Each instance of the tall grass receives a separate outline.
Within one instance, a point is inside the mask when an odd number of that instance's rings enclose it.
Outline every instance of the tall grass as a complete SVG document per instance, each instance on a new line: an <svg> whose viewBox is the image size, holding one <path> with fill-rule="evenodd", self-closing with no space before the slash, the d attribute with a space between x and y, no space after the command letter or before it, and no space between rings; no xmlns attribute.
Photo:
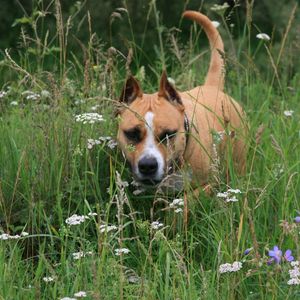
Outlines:
<svg viewBox="0 0 300 300"><path fill-rule="evenodd" d="M200 28L191 24L189 44L181 44L180 35L163 27L153 0L149 7L148 20L153 19L157 27L159 45L155 61L150 61L146 69L139 60L144 50L134 43L134 24L130 23L130 13L126 9L119 11L129 17L123 19L124 26L131 26L133 32L128 43L134 52L127 56L111 46L108 50L90 29L90 43L82 46L84 61L80 61L80 54L68 52L68 29L77 16L69 16L65 25L58 0L48 8L56 17L57 30L53 37L39 30L39 20L33 18L32 25L35 29L33 37L22 34L24 48L17 59L8 52L1 66L3 72L10 72L14 79L4 84L0 101L1 116L0 121L0 233L11 234L9 239L0 238L0 299L59 299L72 296L79 291L85 291L89 299L296 299L299 295L299 286L288 286L290 264L282 259L281 264L268 263L268 250L277 245L284 250L291 249L295 260L300 259L299 226L293 219L299 214L300 173L299 80L299 72L287 82L287 75L281 73L281 59L289 42L289 31L295 11L291 13L278 55L273 50L272 42L261 42L257 49L251 45L250 36L255 29L250 16L240 40L229 39L230 29L221 25L219 29L224 38L237 52L228 52L226 91L242 104L246 112L249 126L247 173L240 178L232 171L229 182L221 170L216 169L212 195L201 194L196 197L187 182L185 187L189 208L189 219L186 227L181 213L169 206L175 198L183 198L183 193L160 194L155 191L143 191L134 185L123 157L117 148L110 149L111 141L98 139L105 136L115 137L118 120L113 117L118 92L132 62L145 91L157 90L157 79L165 66L181 91L197 85L205 74L209 53L198 45L204 38ZM87 112L101 113L104 120L90 124L75 121L75 116ZM216 194L229 188L241 189L237 202L226 202ZM241 271L224 274L219 272L220 264L242 262ZM74 214L88 216L80 225L68 225L65 221ZM258 55L267 55L266 68L262 70L255 64ZM98 144L88 147L88 139L98 140ZM116 250L124 248L131 252L118 255ZM163 225L155 230L153 221L158 221ZM51 67L42 59L50 55ZM87 14L87 26L91 27L92 21ZM294 110L291 116L286 116L284 111ZM243 254L248 247L252 249L248 255ZM28 55L28 42L33 50ZM47 283L45 277L54 279ZM230 159L227 168L232 169ZM249 2L249 17L252 7Z"/></svg>

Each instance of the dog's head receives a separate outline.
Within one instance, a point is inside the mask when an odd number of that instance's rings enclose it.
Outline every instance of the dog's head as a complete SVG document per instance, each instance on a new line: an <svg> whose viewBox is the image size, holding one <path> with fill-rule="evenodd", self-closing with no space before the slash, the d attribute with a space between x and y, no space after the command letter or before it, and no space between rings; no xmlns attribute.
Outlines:
<svg viewBox="0 0 300 300"><path fill-rule="evenodd" d="M178 163L182 158L186 143L184 108L179 94L167 79L165 71L161 77L159 93L150 94L143 94L138 82L132 76L128 78L122 92L120 99L122 107L119 112L120 119L118 133L118 141L120 146L131 166L135 178L142 183L152 185L158 184L169 172L172 165Z"/></svg>

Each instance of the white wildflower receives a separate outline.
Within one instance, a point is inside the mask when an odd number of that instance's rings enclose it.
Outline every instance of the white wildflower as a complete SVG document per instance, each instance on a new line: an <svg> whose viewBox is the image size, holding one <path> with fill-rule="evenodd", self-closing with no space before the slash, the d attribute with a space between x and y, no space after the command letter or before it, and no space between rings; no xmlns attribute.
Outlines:
<svg viewBox="0 0 300 300"><path fill-rule="evenodd" d="M291 264L291 266L294 268L288 271L289 273L290 278L287 283L289 285L299 285L300 283L300 276L299 261L292 261Z"/></svg>
<svg viewBox="0 0 300 300"><path fill-rule="evenodd" d="M162 227L163 227L163 223L157 222L159 221L155 221L151 223L151 227L152 229L157 230Z"/></svg>
<svg viewBox="0 0 300 300"><path fill-rule="evenodd" d="M214 27L217 28L220 26L220 22L216 21L211 21Z"/></svg>
<svg viewBox="0 0 300 300"><path fill-rule="evenodd" d="M99 104L96 105L91 107L92 112L93 111L95 111L101 106Z"/></svg>
<svg viewBox="0 0 300 300"><path fill-rule="evenodd" d="M119 249L115 249L115 255L119 256L123 254L127 254L131 251L129 249L125 248L121 248Z"/></svg>
<svg viewBox="0 0 300 300"><path fill-rule="evenodd" d="M217 197L222 198L227 198L228 197L228 193L227 192L221 193L223 192L219 192L218 194L217 192Z"/></svg>
<svg viewBox="0 0 300 300"><path fill-rule="evenodd" d="M183 212L182 208L178 208L174 210L175 213L179 213Z"/></svg>
<svg viewBox="0 0 300 300"><path fill-rule="evenodd" d="M10 104L12 106L17 106L18 104L18 102L16 101L11 101Z"/></svg>
<svg viewBox="0 0 300 300"><path fill-rule="evenodd" d="M76 298L68 297L64 297L59 300L78 300Z"/></svg>
<svg viewBox="0 0 300 300"><path fill-rule="evenodd" d="M238 189L230 189L232 188L228 189L229 190L226 192L230 193L239 194L242 192Z"/></svg>
<svg viewBox="0 0 300 300"><path fill-rule="evenodd" d="M2 233L0 236L0 240L4 240L15 239L19 239L20 237L20 235L11 235L6 233Z"/></svg>
<svg viewBox="0 0 300 300"><path fill-rule="evenodd" d="M118 144L115 140L111 139L107 144L107 145L110 149L114 149Z"/></svg>
<svg viewBox="0 0 300 300"><path fill-rule="evenodd" d="M290 263L292 267L300 266L299 265L299 261L293 261Z"/></svg>
<svg viewBox="0 0 300 300"><path fill-rule="evenodd" d="M103 116L97 113L86 113L78 115L75 116L75 120L76 122L80 122L84 124L95 124L93 123L104 121Z"/></svg>
<svg viewBox="0 0 300 300"><path fill-rule="evenodd" d="M183 206L184 204L184 200L180 198L176 199L174 199L170 205L169 204L170 208L176 208L178 206Z"/></svg>
<svg viewBox="0 0 300 300"><path fill-rule="evenodd" d="M232 264L228 263L223 264L219 266L219 271L220 273L235 272L239 271L242 267L242 263L237 261L233 262Z"/></svg>
<svg viewBox="0 0 300 300"><path fill-rule="evenodd" d="M284 114L286 117L291 117L293 115L294 111L292 110L286 110L285 109Z"/></svg>
<svg viewBox="0 0 300 300"><path fill-rule="evenodd" d="M298 278L290 278L292 279L288 280L287 284L290 285L299 285L300 283L300 279Z"/></svg>
<svg viewBox="0 0 300 300"><path fill-rule="evenodd" d="M293 269L289 270L289 274L291 278L295 278L300 276L300 274L299 267L295 266Z"/></svg>
<svg viewBox="0 0 300 300"><path fill-rule="evenodd" d="M73 215L65 220L66 224L71 225L78 225L82 223L87 219L89 219L89 217L87 216L82 215L82 216L75 214L73 214Z"/></svg>
<svg viewBox="0 0 300 300"><path fill-rule="evenodd" d="M40 94L32 92L33 91L25 91L21 94L28 100L38 100L40 98Z"/></svg>
<svg viewBox="0 0 300 300"><path fill-rule="evenodd" d="M43 277L43 281L47 283L49 282L53 282L55 278L50 276L48 277Z"/></svg>
<svg viewBox="0 0 300 300"><path fill-rule="evenodd" d="M226 1L223 5L214 4L210 9L213 11L218 12L222 12L226 10L228 7L229 9L229 5Z"/></svg>
<svg viewBox="0 0 300 300"><path fill-rule="evenodd" d="M28 236L30 234L27 232L23 231L22 233L21 231L21 236L24 237Z"/></svg>
<svg viewBox="0 0 300 300"><path fill-rule="evenodd" d="M8 234L4 233L0 235L0 240L6 240L10 239L10 235Z"/></svg>
<svg viewBox="0 0 300 300"><path fill-rule="evenodd" d="M269 41L270 40L270 36L268 34L264 33L260 33L256 35L256 38L266 41Z"/></svg>
<svg viewBox="0 0 300 300"><path fill-rule="evenodd" d="M83 298L87 297L87 293L84 291L80 291L76 293L75 292L74 296L79 298Z"/></svg>
<svg viewBox="0 0 300 300"><path fill-rule="evenodd" d="M88 139L87 142L87 147L88 149L92 149L95 145L97 145L101 144L101 141L96 139Z"/></svg>
<svg viewBox="0 0 300 300"><path fill-rule="evenodd" d="M78 105L86 103L85 102L85 100L80 99L76 99L78 100L75 100L75 105Z"/></svg>
<svg viewBox="0 0 300 300"><path fill-rule="evenodd" d="M230 202L237 202L239 200L236 195L243 193L238 189L234 189L230 188L225 192L221 192L217 193L217 197L219 198L223 198L225 202L229 203Z"/></svg>
<svg viewBox="0 0 300 300"><path fill-rule="evenodd" d="M5 91L0 91L0 98L4 98L7 94L7 92Z"/></svg>
<svg viewBox="0 0 300 300"><path fill-rule="evenodd" d="M109 225L103 224L99 226L100 232L102 233L106 232L109 233L110 231L117 230L118 228L118 227L114 225Z"/></svg>
<svg viewBox="0 0 300 300"><path fill-rule="evenodd" d="M73 258L74 260L78 260L87 256L91 256L93 253L90 251L86 252L80 251L78 252L76 252L72 253Z"/></svg>
<svg viewBox="0 0 300 300"><path fill-rule="evenodd" d="M89 216L93 217L91 216L97 216L97 213L93 212L89 212L88 215Z"/></svg>
<svg viewBox="0 0 300 300"><path fill-rule="evenodd" d="M236 202L239 200L235 197L237 196L232 196L234 197L228 198L224 201L228 202L226 203L231 202Z"/></svg>

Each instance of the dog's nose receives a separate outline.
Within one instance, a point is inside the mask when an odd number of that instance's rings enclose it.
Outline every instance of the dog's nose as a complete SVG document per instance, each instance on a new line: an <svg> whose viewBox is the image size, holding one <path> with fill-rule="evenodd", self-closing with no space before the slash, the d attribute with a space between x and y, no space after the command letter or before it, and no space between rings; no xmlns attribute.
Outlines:
<svg viewBox="0 0 300 300"><path fill-rule="evenodd" d="M139 161L138 166L140 173L144 175L151 175L155 174L158 168L158 163L155 157L144 157Z"/></svg>

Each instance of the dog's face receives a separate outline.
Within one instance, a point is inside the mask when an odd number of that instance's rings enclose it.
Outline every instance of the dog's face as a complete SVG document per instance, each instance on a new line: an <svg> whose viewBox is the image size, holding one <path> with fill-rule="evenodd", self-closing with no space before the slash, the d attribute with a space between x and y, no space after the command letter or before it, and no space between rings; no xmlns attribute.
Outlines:
<svg viewBox="0 0 300 300"><path fill-rule="evenodd" d="M160 89L158 93L152 94L143 94L138 82L132 77L128 79L123 90L120 100L126 106L119 113L120 118L118 134L118 141L120 146L131 166L134 176L139 182L150 185L158 184L168 173L173 164L180 162L185 148L186 141L184 121L184 108L179 95L168 81L165 73L163 73L160 84Z"/></svg>

